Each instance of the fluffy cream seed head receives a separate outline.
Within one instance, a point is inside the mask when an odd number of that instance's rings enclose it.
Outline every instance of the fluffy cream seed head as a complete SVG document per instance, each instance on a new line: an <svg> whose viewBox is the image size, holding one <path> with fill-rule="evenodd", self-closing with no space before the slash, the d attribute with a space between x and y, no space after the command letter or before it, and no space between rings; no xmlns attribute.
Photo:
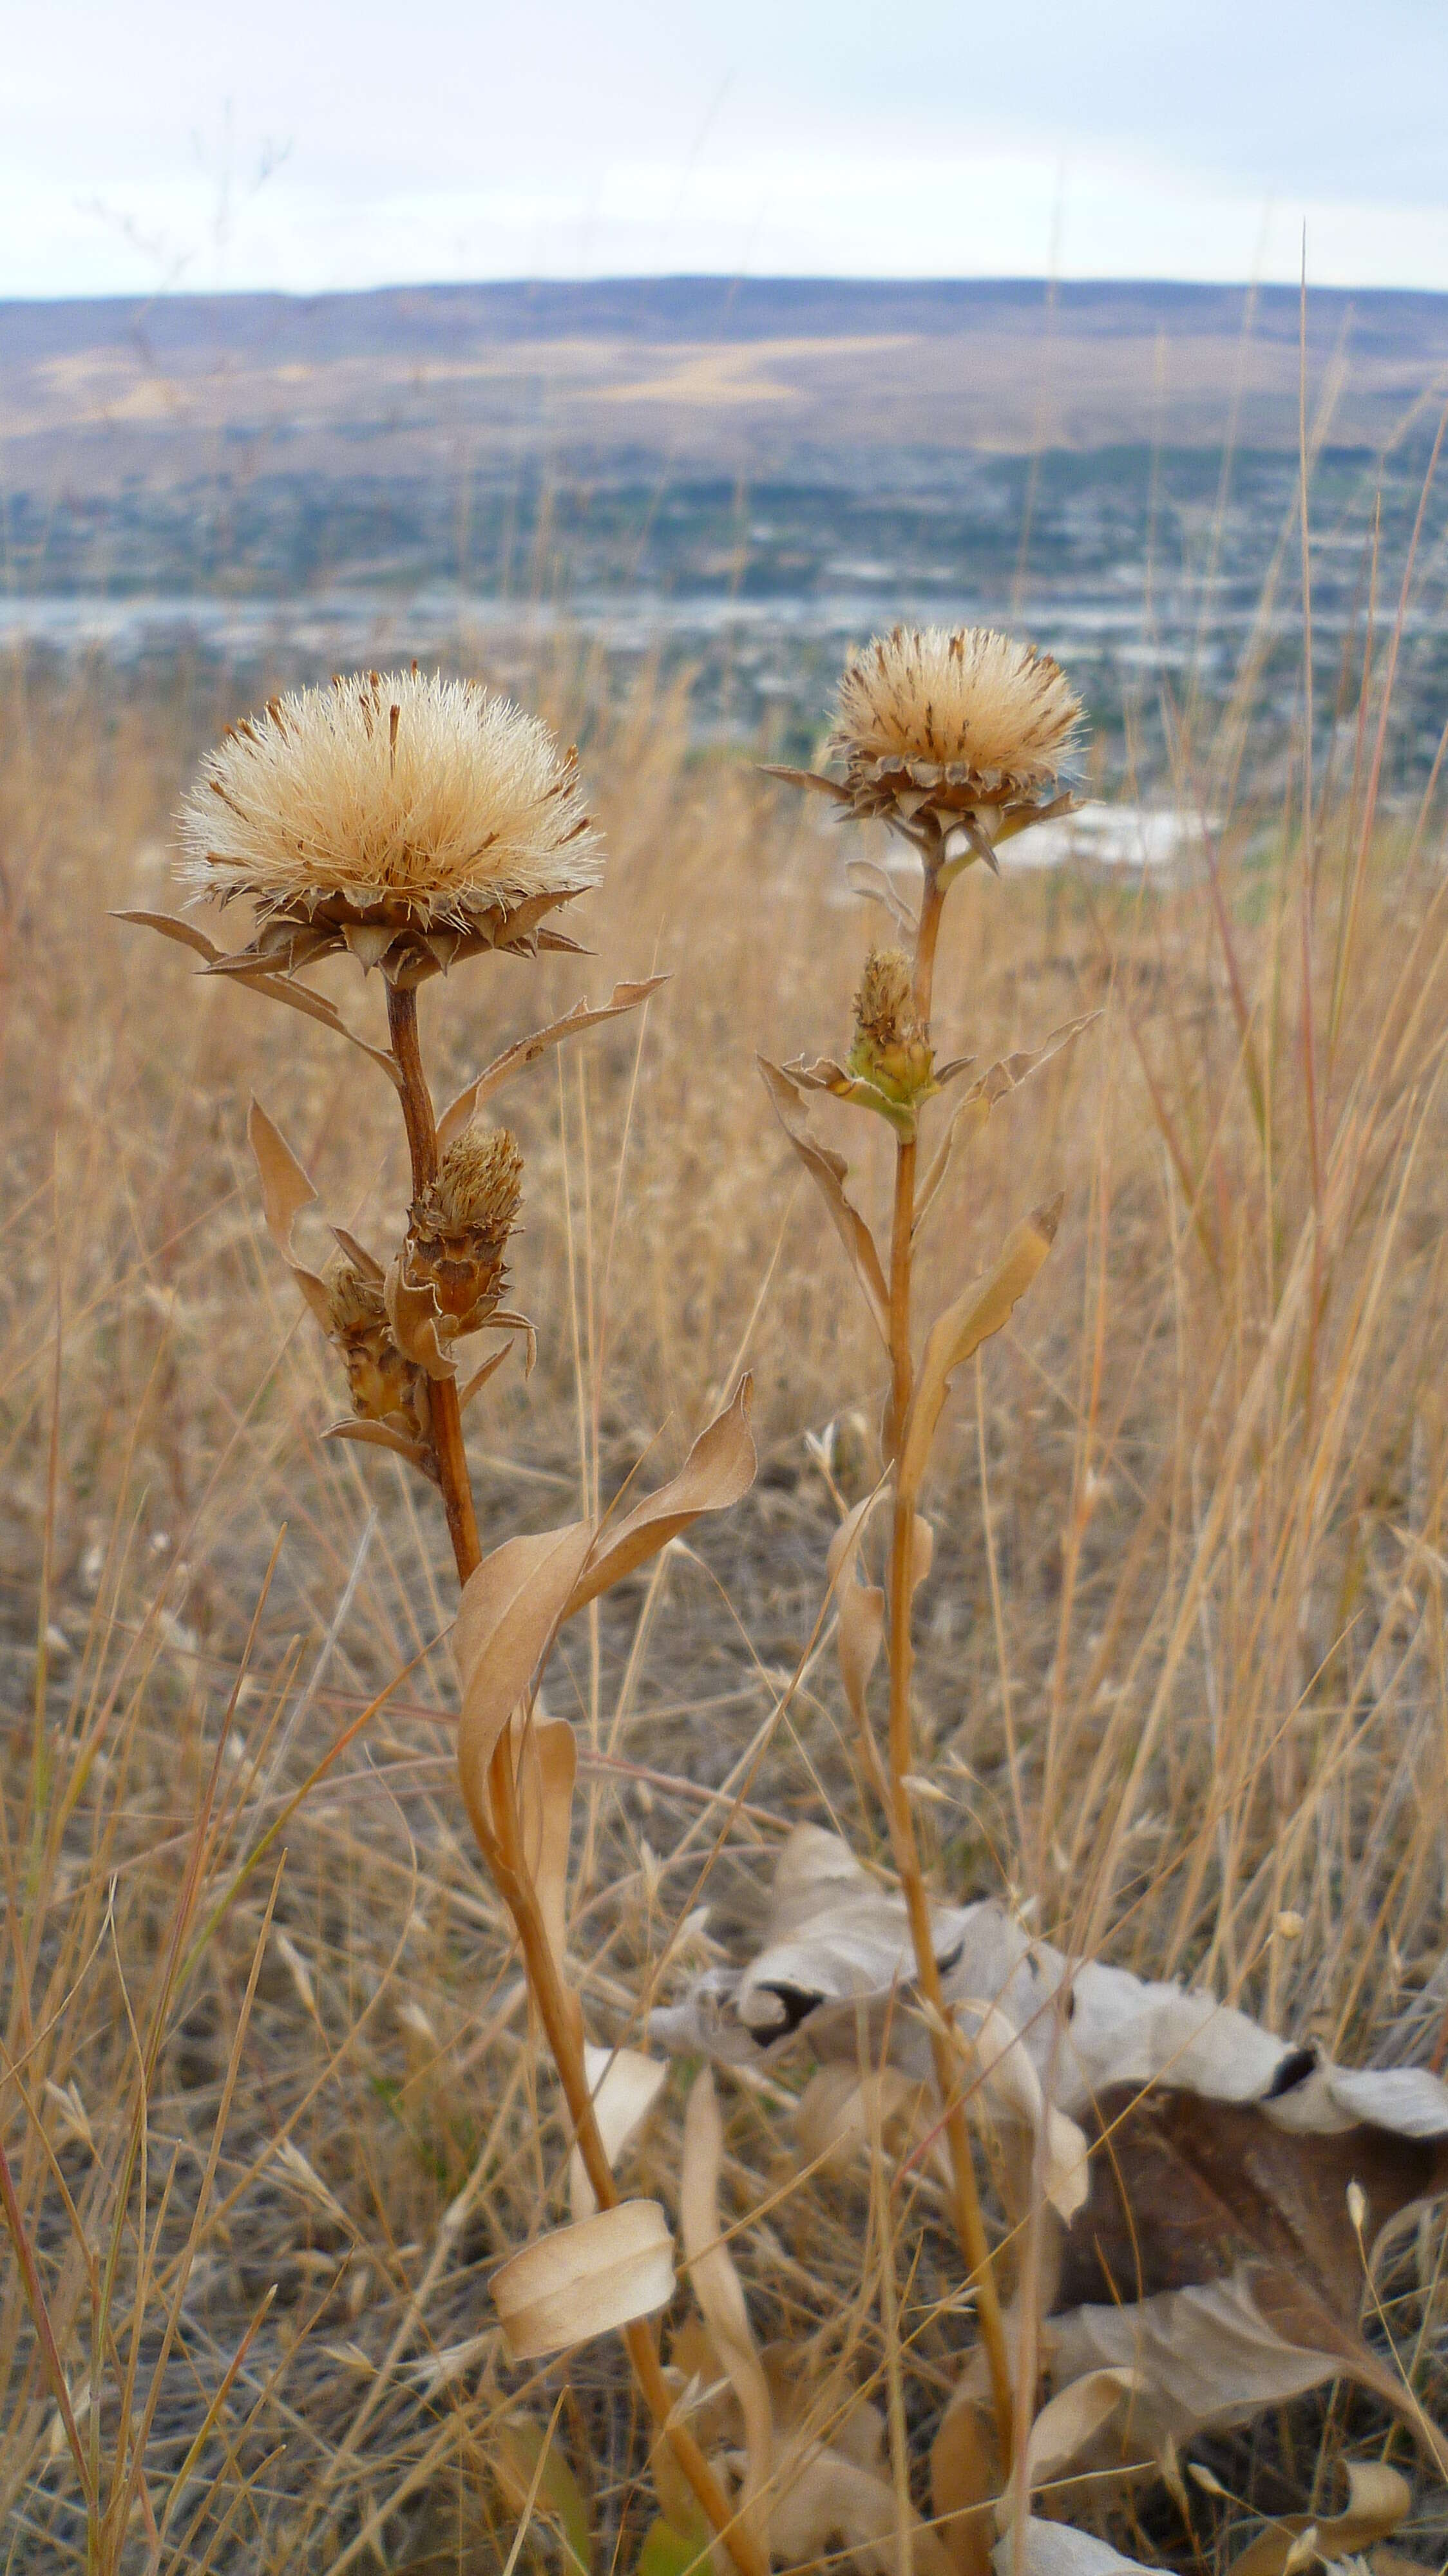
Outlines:
<svg viewBox="0 0 1448 2576"><path fill-rule="evenodd" d="M262 716L239 723L207 758L181 812L186 874L205 892L250 896L264 916L397 910L420 923L468 927L474 920L564 900L595 885L603 873L599 838L591 824L574 765L545 723L478 683L413 672L364 675L272 700Z"/></svg>
<svg viewBox="0 0 1448 2576"><path fill-rule="evenodd" d="M848 665L841 681L831 747L844 753L851 772L880 776L899 768L922 785L945 783L1003 801L1053 783L1069 762L1081 728L1082 704L1053 658L991 629L897 628L887 637L876 639Z"/></svg>

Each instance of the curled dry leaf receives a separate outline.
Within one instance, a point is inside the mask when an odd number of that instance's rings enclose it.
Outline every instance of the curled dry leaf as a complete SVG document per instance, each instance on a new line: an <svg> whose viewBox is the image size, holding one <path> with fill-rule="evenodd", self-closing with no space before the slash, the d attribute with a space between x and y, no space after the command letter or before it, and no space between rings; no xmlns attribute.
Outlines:
<svg viewBox="0 0 1448 2576"><path fill-rule="evenodd" d="M486 1776L493 1750L515 1707L523 1701L562 1621L594 1539L592 1525L581 1522L534 1536L514 1538L485 1558L463 1589L452 1645L463 1687L457 1758L468 1812L491 1828Z"/></svg>
<svg viewBox="0 0 1448 2576"><path fill-rule="evenodd" d="M844 1183L848 1168L844 1158L816 1140L792 1075L761 1055L757 1060L776 1115L798 1157L814 1181L845 1250L883 1345L889 1349L889 1298L879 1251L869 1226L846 1193Z"/></svg>
<svg viewBox="0 0 1448 2576"><path fill-rule="evenodd" d="M926 1216L947 1175L955 1152L972 1142L986 1124L996 1103L1016 1088L1102 1015L1094 1010L1057 1027L1035 1050L1019 1051L993 1064L973 1083L960 1102L919 1188L914 1215L912 1239L918 1238Z"/></svg>
<svg viewBox="0 0 1448 2576"><path fill-rule="evenodd" d="M1062 1202L1060 1197L1042 1205L1011 1231L992 1269L939 1316L929 1332L902 1436L899 1474L902 1490L916 1491L926 1465L951 1375L1006 1323L1038 1272L1055 1238Z"/></svg>
<svg viewBox="0 0 1448 2576"><path fill-rule="evenodd" d="M599 2133L611 2168L641 2127L668 2074L667 2061L653 2059L631 2048L608 2049L585 2043L585 2067ZM575 2147L570 2154L570 2205L575 2220L591 2215L597 2204L579 2153ZM572 1732L560 1720L564 1733Z"/></svg>
<svg viewBox="0 0 1448 2576"><path fill-rule="evenodd" d="M414 1467L435 1482L439 1472L434 1454L387 1423L346 1417L325 1427L319 1436L324 1440L341 1440L386 1448L405 1459Z"/></svg>
<svg viewBox="0 0 1448 2576"><path fill-rule="evenodd" d="M1132 2400L1147 2393L1147 2383L1137 2371L1111 2366L1088 2373L1053 2396L1034 2419L1027 2444L1025 2475L1028 2489L1045 2485L1078 2459L1114 2416L1129 2411ZM1008 2486L1000 2498L996 2516L1003 2529L1009 2520L1014 2490Z"/></svg>
<svg viewBox="0 0 1448 2576"><path fill-rule="evenodd" d="M571 1524L560 1530L508 1541L480 1564L463 1589L453 1643L462 1689L458 1763L469 1808L486 1819L485 1784L491 1754L515 1706L526 1697L565 1620L665 1546L702 1515L729 1507L747 1491L755 1470L755 1451L747 1422L751 1380L745 1376L726 1410L702 1433L676 1476L616 1522Z"/></svg>
<svg viewBox="0 0 1448 2576"><path fill-rule="evenodd" d="M247 1133L262 1185L265 1221L272 1240L291 1270L311 1311L326 1332L331 1330L331 1301L321 1276L301 1263L293 1248L293 1233L297 1217L318 1198L314 1186L270 1118L253 1097L249 1107Z"/></svg>
<svg viewBox="0 0 1448 2576"><path fill-rule="evenodd" d="M766 2553L771 2543L766 2499L774 2456L773 2405L769 2387L749 2321L743 2289L734 2262L722 2240L717 2194L725 2143L712 2072L706 2067L693 2082L686 2111L680 2184L680 2227L691 2287L712 2344L731 2385L742 2416L747 2460L741 2515Z"/></svg>
<svg viewBox="0 0 1448 2576"><path fill-rule="evenodd" d="M1347 2483L1347 2501L1340 2512L1330 2515L1293 2515L1272 2523L1233 2563L1230 2576L1286 2576L1289 2560L1296 2566L1304 2563L1298 2545L1311 2537L1313 2556L1329 2564L1355 2555L1390 2536L1405 2518L1412 2500L1411 2489L1400 2473L1382 2461L1345 2461L1341 2464Z"/></svg>
<svg viewBox="0 0 1448 2576"><path fill-rule="evenodd" d="M504 1050L451 1102L438 1121L438 1150L445 1150L475 1114L512 1076L538 1060L546 1051L585 1030L634 1010L670 979L665 973L634 982L618 982L607 1003L593 1008L582 998L565 1015Z"/></svg>
<svg viewBox="0 0 1448 2576"><path fill-rule="evenodd" d="M385 1072L396 1088L401 1088L401 1075L392 1054L366 1041L348 1024L329 1000L283 973L250 968L240 973L233 960L196 924L179 917L145 910L118 910L111 916L129 923L149 927L202 957L209 971L229 973L255 991L317 1021L354 1045Z"/></svg>
<svg viewBox="0 0 1448 2576"><path fill-rule="evenodd" d="M673 2295L675 2282L672 2239L665 2212L657 2201L628 2200L541 2238L509 2259L493 2277L492 2292L510 2358L521 2363L567 2349L660 2310Z"/></svg>
<svg viewBox="0 0 1448 2576"><path fill-rule="evenodd" d="M394 1257L386 1272L385 1299L387 1316L398 1345L405 1357L434 1381L455 1377L457 1362L439 1334L443 1318L432 1283L418 1284L406 1279L401 1255Z"/></svg>

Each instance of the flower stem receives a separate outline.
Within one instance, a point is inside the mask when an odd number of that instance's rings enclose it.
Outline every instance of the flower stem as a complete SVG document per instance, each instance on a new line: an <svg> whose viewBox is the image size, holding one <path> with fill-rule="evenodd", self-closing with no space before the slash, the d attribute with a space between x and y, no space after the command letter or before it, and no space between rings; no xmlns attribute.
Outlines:
<svg viewBox="0 0 1448 2576"><path fill-rule="evenodd" d="M977 2304L988 2365L1003 2471L1009 2475L1014 2395L1001 2308L978 2191L966 2113L960 2097L961 2060L943 1995L908 1783L913 1766L912 1615L917 1484L900 1476L904 1427L913 1385L911 1319L917 1146L914 1138L898 1140L890 1255L890 1336L891 1382L888 1433L896 1470L888 1586L889 1644L888 1817L894 1856L911 1931L919 1990L927 2015L951 2168L953 2216ZM929 1021L936 946L944 897L937 871L927 863L914 969L914 1006L922 1027Z"/></svg>
<svg viewBox="0 0 1448 2576"><path fill-rule="evenodd" d="M584 2057L582 2021L575 1995L567 1988L550 1940L523 1847L511 1753L511 1728L505 1728L488 1770L489 1813L468 1809L475 1834L493 1879L513 1918L530 1991L552 2053L584 2167L600 2209L616 2205L620 2196L597 2124ZM691 2432L672 2420L675 2401L664 2376L653 2326L639 2319L621 2332L642 2395L701 2509L745 2576L768 2576L767 2562L731 2507ZM435 1455L460 1586L465 1584L482 1559L455 1378L431 1380L429 1392ZM391 1048L401 1079L401 1098L410 1154L414 1198L432 1181L439 1165L435 1115L421 1055L415 990L389 984L387 996Z"/></svg>

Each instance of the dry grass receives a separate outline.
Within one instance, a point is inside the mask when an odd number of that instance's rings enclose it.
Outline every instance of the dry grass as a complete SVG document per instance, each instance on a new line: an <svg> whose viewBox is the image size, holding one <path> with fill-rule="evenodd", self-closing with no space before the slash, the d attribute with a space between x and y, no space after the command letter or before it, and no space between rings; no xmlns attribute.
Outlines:
<svg viewBox="0 0 1448 2576"><path fill-rule="evenodd" d="M121 701L96 678L57 694L9 678L0 769L5 1070L2 1330L5 1947L0 2130L88 2458L103 2482L122 2458L115 2564L164 2569L491 2568L512 2543L506 2414L553 2412L595 2524L594 2565L631 2564L650 2508L629 2392L602 2346L518 2385L497 2354L486 2273L553 2208L564 2164L498 1908L464 1832L452 1774L442 1517L388 1460L318 1445L340 1392L263 1234L242 1129L253 1088L299 1144L332 1210L361 1231L406 1195L391 1100L317 1031L197 977L106 910L163 899L168 815L218 711L199 690ZM998 1054L1097 1004L1099 1025L1037 1077L1029 1114L1002 1107L934 1222L924 1303L935 1304L1026 1206L1064 1185L1062 1232L1031 1301L954 1402L932 1504L940 1545L923 1605L919 1711L939 1884L1011 1892L1060 1938L1158 1974L1193 1974L1352 2062L1443 2053L1448 1729L1444 1635L1448 918L1441 831L1373 820L1362 763L1328 793L1309 925L1295 826L1240 802L1202 881L1146 891L972 872L949 918L935 1016L946 1048ZM621 2038L684 1964L673 1929L708 1885L728 1914L797 1817L836 1818L860 1849L874 1836L818 1611L835 1506L803 1434L879 1399L877 1356L760 1094L751 1054L840 1046L870 925L840 891L835 835L739 767L686 756L682 707L653 690L605 718L562 668L539 678L549 713L592 720L585 761L611 855L607 888L577 914L599 960L462 967L445 1020L458 1078L573 994L664 964L675 978L647 1015L534 1072L508 1101L529 1161L515 1291L541 1329L538 1374L498 1379L472 1435L485 1542L611 1492L644 1453L672 1465L743 1359L755 1370L763 1472L747 1505L574 1628L549 1685L586 1744L573 1940L591 2027ZM732 2185L757 2325L898 2394L923 2444L969 2336L929 2181L880 2194L798 2176L776 2086L728 2090ZM0 2278L0 2514L11 2568L70 2568L85 2557L79 2488L12 2264ZM1287 2511L1371 2409L1356 2399L1202 2447L1232 2491ZM1392 2277L1387 2324L1428 2405L1448 2415L1436 2225ZM677 2172L677 2083L638 2170L669 2201ZM1187 2565L1193 2548L1172 2507L1151 2504L1134 2545ZM1230 2557L1231 2512L1197 2498L1196 2547ZM1443 2554L1442 2501L1424 2498L1417 2555Z"/></svg>

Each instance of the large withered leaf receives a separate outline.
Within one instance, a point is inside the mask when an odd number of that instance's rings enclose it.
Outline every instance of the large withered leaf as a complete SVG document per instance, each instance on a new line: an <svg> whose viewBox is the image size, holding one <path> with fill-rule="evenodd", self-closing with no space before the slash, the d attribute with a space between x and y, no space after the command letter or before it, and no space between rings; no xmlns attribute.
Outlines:
<svg viewBox="0 0 1448 2576"><path fill-rule="evenodd" d="M889 1348L889 1297L879 1251L870 1228L843 1188L848 1168L844 1158L821 1144L814 1135L794 1080L786 1070L760 1055L757 1060L776 1115L798 1157L813 1180L843 1246L883 1344Z"/></svg>
<svg viewBox="0 0 1448 2576"><path fill-rule="evenodd" d="M606 1004L592 1008L581 998L564 1016L503 1050L449 1105L438 1121L438 1144L441 1151L460 1133L479 1108L515 1074L538 1060L545 1052L585 1030L634 1010L670 979L665 973L638 981L617 983Z"/></svg>
<svg viewBox="0 0 1448 2576"><path fill-rule="evenodd" d="M1060 1197L1042 1205L1012 1230L990 1271L968 1288L937 1319L929 1332L903 1432L899 1473L902 1490L917 1491L953 1372L1004 1326L1036 1276L1054 1241L1062 1203Z"/></svg>
<svg viewBox="0 0 1448 2576"><path fill-rule="evenodd" d="M1090 2196L1062 2238L1047 2331L1053 2371L1066 2380L1115 2363L1141 2372L1149 2395L1131 2410L1142 2436L1162 2449L1206 2425L1243 2421L1257 2408L1342 2374L1372 2388L1410 2422L1436 2460L1442 2448L1401 2382L1365 2345L1360 2330L1365 2254L1410 2210L1448 2187L1448 2136L1407 2135L1369 2121L1312 2130L1283 2126L1273 2101L1227 2102L1162 2086L1143 2095L1130 2084L1106 2088L1094 2108Z"/></svg>

